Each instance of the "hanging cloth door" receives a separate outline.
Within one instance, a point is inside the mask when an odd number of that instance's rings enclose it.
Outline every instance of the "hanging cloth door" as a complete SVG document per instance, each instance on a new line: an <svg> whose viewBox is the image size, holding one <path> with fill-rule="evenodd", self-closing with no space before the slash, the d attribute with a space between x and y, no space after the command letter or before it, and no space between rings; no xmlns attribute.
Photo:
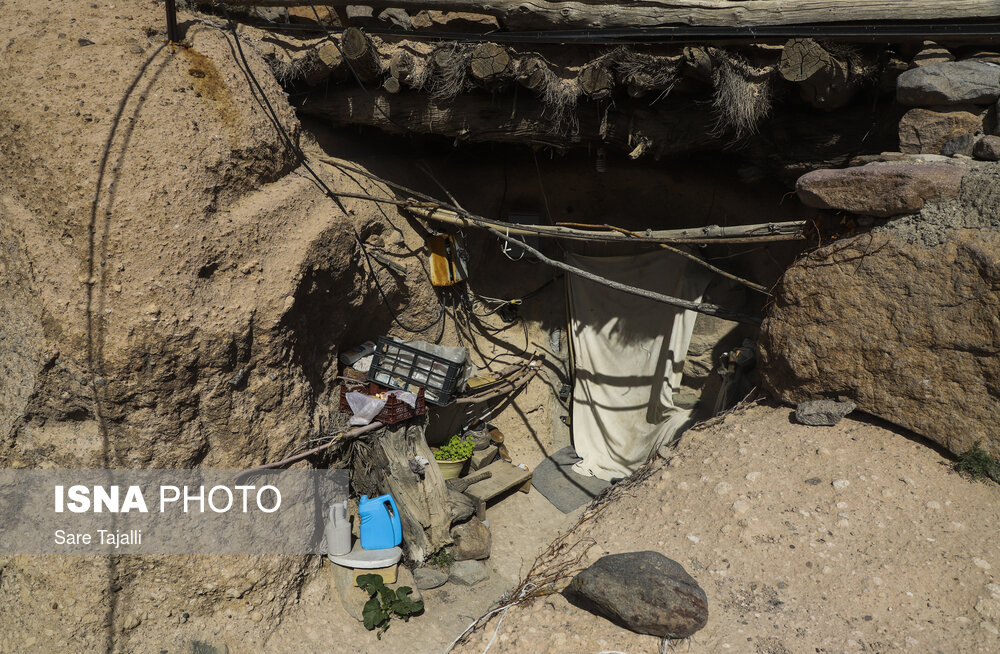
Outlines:
<svg viewBox="0 0 1000 654"><path fill-rule="evenodd" d="M696 313L618 291L573 275L568 275L571 329L575 369L572 419L573 439L576 452L583 459L573 467L577 473L609 480L630 475L663 443L671 440L689 421L690 411L675 407L672 394L679 389L684 361L694 326ZM568 263L611 280L698 303L710 278L707 272L683 257L664 251L633 256L595 257L567 254Z"/></svg>

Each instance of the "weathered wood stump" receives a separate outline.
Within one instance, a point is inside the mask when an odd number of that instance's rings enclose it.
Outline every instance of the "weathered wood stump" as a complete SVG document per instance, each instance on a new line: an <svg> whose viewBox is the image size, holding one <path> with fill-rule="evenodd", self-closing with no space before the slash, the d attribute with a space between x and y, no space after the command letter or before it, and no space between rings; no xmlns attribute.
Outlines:
<svg viewBox="0 0 1000 654"><path fill-rule="evenodd" d="M355 462L353 466L353 482L356 488L377 488L380 493L391 493L396 502L402 525L404 551L409 559L419 562L442 547L451 543L450 528L452 519L447 488L436 465L427 465L422 478L410 469L408 462L419 455L433 461L433 455L424 437L425 422L413 420L386 427L370 439L370 460L361 465Z"/></svg>

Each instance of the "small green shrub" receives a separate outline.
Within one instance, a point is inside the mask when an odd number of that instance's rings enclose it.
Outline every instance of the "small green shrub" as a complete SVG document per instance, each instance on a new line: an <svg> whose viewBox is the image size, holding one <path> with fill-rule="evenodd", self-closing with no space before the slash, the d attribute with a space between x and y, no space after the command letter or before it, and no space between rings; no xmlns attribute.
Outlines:
<svg viewBox="0 0 1000 654"><path fill-rule="evenodd" d="M434 456L436 460L443 461L452 461L463 460L470 457L474 451L475 439L471 434L463 437L458 435L453 435L446 444L434 450Z"/></svg>
<svg viewBox="0 0 1000 654"><path fill-rule="evenodd" d="M423 611L424 606L422 600L415 601L409 598L413 588L403 586L394 591L385 585L381 576L376 574L367 574L357 577L358 586L364 591L369 593L369 599L363 607L362 614L365 628L371 631L377 629L377 638L381 640L381 636L389 627L391 618L395 616L407 622L411 616Z"/></svg>
<svg viewBox="0 0 1000 654"><path fill-rule="evenodd" d="M955 470L975 480L982 480L988 478L995 482L1000 484L1000 461L991 456L980 447L980 443L978 440L969 450L959 456L954 465Z"/></svg>
<svg viewBox="0 0 1000 654"><path fill-rule="evenodd" d="M447 570L454 560L454 554L450 548L446 546L441 548L429 556L427 559L427 564Z"/></svg>

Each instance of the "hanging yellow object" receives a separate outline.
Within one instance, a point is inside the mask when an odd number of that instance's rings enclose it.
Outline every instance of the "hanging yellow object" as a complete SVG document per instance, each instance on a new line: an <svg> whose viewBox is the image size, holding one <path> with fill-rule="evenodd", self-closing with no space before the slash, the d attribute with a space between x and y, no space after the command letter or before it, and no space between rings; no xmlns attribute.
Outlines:
<svg viewBox="0 0 1000 654"><path fill-rule="evenodd" d="M426 238L426 244L431 253L430 258L430 273L432 285L437 286L450 286L464 280L466 276L465 260L460 256L461 245L459 240L450 235L435 235Z"/></svg>

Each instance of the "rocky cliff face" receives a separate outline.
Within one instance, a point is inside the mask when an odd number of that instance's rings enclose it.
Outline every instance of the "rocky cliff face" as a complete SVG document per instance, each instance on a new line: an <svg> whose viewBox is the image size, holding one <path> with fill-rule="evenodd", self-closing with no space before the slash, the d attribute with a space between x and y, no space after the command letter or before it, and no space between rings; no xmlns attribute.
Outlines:
<svg viewBox="0 0 1000 654"><path fill-rule="evenodd" d="M764 384L780 399L793 404L808 399L849 397L860 409L910 429L937 442L953 452L962 453L979 440L993 455L1000 455L1000 371L995 362L1000 349L1000 199L997 170L981 168L966 175L958 199L931 205L915 216L891 221L882 229L841 240L816 250L788 269L780 293L761 331Z"/></svg>
<svg viewBox="0 0 1000 654"><path fill-rule="evenodd" d="M73 1L50 7L27 2L6 3L3 12L5 69L0 74L0 429L0 464L9 467L243 467L280 457L327 426L331 368L342 339L390 330L391 319L360 260L354 230L392 254L410 252L419 242L411 231L383 233L369 206L348 203L346 215L307 179L239 62L231 35L196 21L186 22L187 48L164 44L162 6L130 3L111 11ZM139 638L149 626L211 619L212 612L224 611L261 632L278 617L309 570L304 558L139 558L78 560L18 557L3 562L3 581L22 590L3 594L2 651L18 651L17 629L39 634L30 652L73 643L79 651L103 648L105 639ZM437 305L425 301L433 291L419 279L378 271L385 291L412 325ZM298 142L301 127L266 65L248 49L249 64L289 138ZM73 588L74 608L53 612L66 588ZM332 184L372 190L324 170ZM50 616L43 631L34 616Z"/></svg>

